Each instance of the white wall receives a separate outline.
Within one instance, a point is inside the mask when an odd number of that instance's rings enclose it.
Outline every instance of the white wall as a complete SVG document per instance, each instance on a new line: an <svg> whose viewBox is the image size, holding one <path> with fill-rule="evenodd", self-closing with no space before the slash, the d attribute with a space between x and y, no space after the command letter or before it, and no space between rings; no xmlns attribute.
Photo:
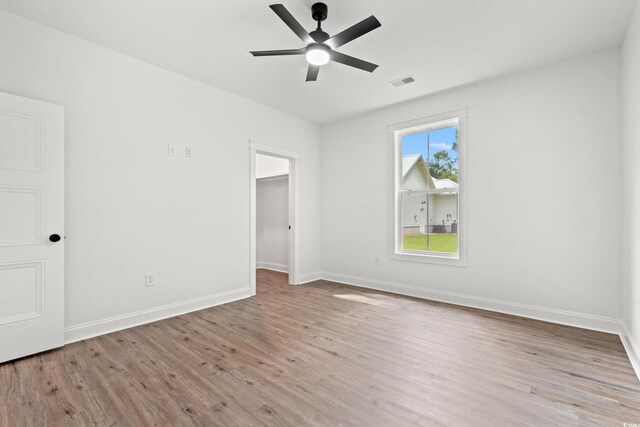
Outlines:
<svg viewBox="0 0 640 427"><path fill-rule="evenodd" d="M312 275L322 269L337 278L404 292L429 296L464 295L483 301L497 300L610 318L622 317L621 274L621 128L620 51L614 50L525 73L456 89L387 108L323 127L321 152L318 126L57 31L0 11L0 91L61 104L66 108L66 280L67 326L72 327L216 295L246 296L249 279L249 164L248 137L300 151L299 275ZM468 137L469 185L469 260L467 268L390 261L388 257L388 209L390 184L386 125L465 106L469 107ZM638 12L624 47L625 103L625 231L628 254L625 264L625 319L638 342L639 326L638 214L639 106ZM145 289L143 276L149 271L157 274L157 286ZM167 144L177 144L179 157L167 158ZM180 156L186 145L193 147L193 159ZM380 266L373 266L373 257L380 257ZM510 213L502 217L494 216L495 211ZM363 159L354 169L353 158Z"/></svg>
<svg viewBox="0 0 640 427"><path fill-rule="evenodd" d="M623 221L624 238L623 247L624 256L623 273L623 317L628 333L635 348L635 360L637 372L640 376L640 223L640 72L640 7L636 6L624 43L622 52L623 94L623 130L624 134L623 157L623 185L624 192Z"/></svg>
<svg viewBox="0 0 640 427"><path fill-rule="evenodd" d="M289 195L289 187L288 176L272 178L260 179L256 181L256 242L257 252L256 257L258 267L269 268L288 272L289 254L289 233L288 229L289 213L288 199Z"/></svg>
<svg viewBox="0 0 640 427"><path fill-rule="evenodd" d="M453 301L593 327L614 328L621 316L621 113L620 52L616 49L524 73L468 86L403 103L322 127L323 263L327 278L416 295ZM453 110L468 106L468 268L389 260L389 208L391 188L388 125ZM374 265L374 257L380 257L380 266Z"/></svg>
<svg viewBox="0 0 640 427"><path fill-rule="evenodd" d="M71 327L131 313L153 318L153 309L189 300L198 304L247 295L249 284L249 227L250 155L248 137L268 142L300 152L299 272L302 276L320 270L320 204L319 131L318 126L74 37L0 11L0 91L52 102L66 107L66 324ZM144 287L144 273L157 273L157 286L149 288ZM100 323L74 332L75 337L100 330ZM178 146L178 157L167 157L167 144ZM193 146L193 159L184 159L184 146ZM129 322L120 318L120 327Z"/></svg>
<svg viewBox="0 0 640 427"><path fill-rule="evenodd" d="M289 170L289 160L284 158L259 154L256 154L256 177L257 179L288 174Z"/></svg>

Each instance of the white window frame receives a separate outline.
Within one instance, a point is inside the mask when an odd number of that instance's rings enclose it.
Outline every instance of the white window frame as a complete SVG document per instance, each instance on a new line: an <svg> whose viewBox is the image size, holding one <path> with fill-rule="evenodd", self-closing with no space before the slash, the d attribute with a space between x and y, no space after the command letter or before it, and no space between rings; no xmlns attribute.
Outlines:
<svg viewBox="0 0 640 427"><path fill-rule="evenodd" d="M467 108L437 114L409 121L388 125L388 133L389 137L392 190L391 194L390 231L390 258L396 260L455 266L467 267L467 253L468 225L466 211L466 200L467 184L466 180L467 168L466 152L467 138L466 132L467 122ZM412 133L435 130L451 126L456 120L458 124L458 254L443 254L445 253L412 251L402 249L402 227L400 191L400 187L402 180L402 157L401 148L402 136Z"/></svg>

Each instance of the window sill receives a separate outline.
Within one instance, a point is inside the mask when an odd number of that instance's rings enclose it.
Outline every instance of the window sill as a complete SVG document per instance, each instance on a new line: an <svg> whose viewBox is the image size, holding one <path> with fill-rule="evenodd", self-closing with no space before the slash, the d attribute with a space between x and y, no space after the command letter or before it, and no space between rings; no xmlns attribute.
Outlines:
<svg viewBox="0 0 640 427"><path fill-rule="evenodd" d="M390 255L390 259L394 260L403 261L415 262L428 264L445 265L461 267L467 267L467 262L466 258L458 255L454 256L431 254L424 254L401 252L392 252Z"/></svg>

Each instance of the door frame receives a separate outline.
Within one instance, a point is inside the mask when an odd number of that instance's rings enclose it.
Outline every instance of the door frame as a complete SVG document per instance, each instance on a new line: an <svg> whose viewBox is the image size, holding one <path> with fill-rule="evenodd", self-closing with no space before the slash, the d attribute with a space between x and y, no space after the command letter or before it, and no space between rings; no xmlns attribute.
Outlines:
<svg viewBox="0 0 640 427"><path fill-rule="evenodd" d="M298 284L297 276L298 244L297 222L298 212L298 171L300 156L298 152L289 149L249 139L250 159L250 289L251 295L256 295L256 266L257 262L256 223L256 154L262 154L282 158L289 160L289 173L288 177L289 195L288 194L289 204L288 208L289 216L289 249L288 253L289 261L289 277L288 281L290 285L294 285Z"/></svg>

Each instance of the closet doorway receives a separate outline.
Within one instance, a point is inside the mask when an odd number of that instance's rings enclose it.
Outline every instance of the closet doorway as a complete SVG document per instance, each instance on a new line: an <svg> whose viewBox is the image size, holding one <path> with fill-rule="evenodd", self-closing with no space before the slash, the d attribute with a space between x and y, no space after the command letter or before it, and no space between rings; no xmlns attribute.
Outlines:
<svg viewBox="0 0 640 427"><path fill-rule="evenodd" d="M254 295L256 291L256 269L267 269L287 273L289 285L296 284L296 197L296 162L298 158L297 153L280 148L262 144L251 143L251 290Z"/></svg>

